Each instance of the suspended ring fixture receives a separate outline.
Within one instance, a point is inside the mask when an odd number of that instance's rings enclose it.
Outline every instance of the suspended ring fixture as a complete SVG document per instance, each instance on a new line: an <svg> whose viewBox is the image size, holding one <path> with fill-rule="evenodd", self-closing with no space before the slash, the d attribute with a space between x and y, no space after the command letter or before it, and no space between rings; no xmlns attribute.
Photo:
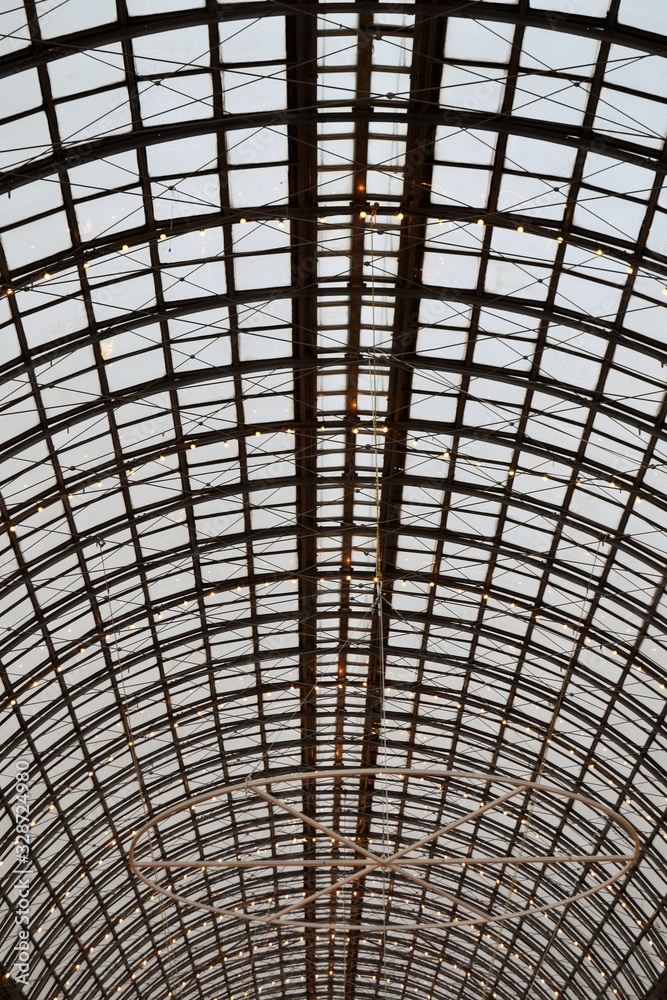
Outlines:
<svg viewBox="0 0 667 1000"><path fill-rule="evenodd" d="M573 791L518 778L481 773L384 767L379 768L327 770L249 779L189 798L153 816L134 836L128 854L133 873L152 890L172 900L224 917L281 928L386 932L475 927L543 914L605 890L624 876L637 861L641 843L631 823L611 808ZM177 855L191 852L195 837L186 813L200 826L219 830L224 841L218 858L176 857L172 859L137 858L140 843L176 845ZM345 807L373 786L379 804L366 837L357 837L358 810ZM600 849L576 854L567 851L567 825L580 825L574 840L580 840L582 823ZM568 816L558 845L545 854L535 850L545 832L557 830L565 812ZM525 834L519 846L503 854L504 834L510 838L519 809ZM173 880L178 872L192 879L199 895L184 895L174 889ZM468 854L473 842L498 843L499 854ZM432 831L409 840L411 813L422 831L431 820ZM395 804L396 794L407 795L407 810L400 824ZM529 888L530 905L524 905L526 893L521 876L528 870L527 884L534 886L540 873L540 889ZM307 811L317 783L318 816ZM166 873L166 886L148 877L150 871ZM553 899L534 898L546 885ZM238 842L246 838L247 846L234 846L233 821ZM543 877L546 866L554 869L553 878ZM470 809L471 792L480 802ZM276 847L267 847L273 830ZM321 815L324 801L329 815Z"/></svg>

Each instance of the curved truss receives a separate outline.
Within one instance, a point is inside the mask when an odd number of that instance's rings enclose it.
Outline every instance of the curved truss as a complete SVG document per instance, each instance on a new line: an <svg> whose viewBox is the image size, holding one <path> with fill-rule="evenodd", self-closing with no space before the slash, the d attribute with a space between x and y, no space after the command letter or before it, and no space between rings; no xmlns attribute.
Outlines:
<svg viewBox="0 0 667 1000"><path fill-rule="evenodd" d="M32 998L181 997L280 998L298 989L309 1000L505 997L643 998L664 972L664 920L667 451L663 323L667 277L665 167L664 11L657 0L591 0L575 12L559 2L319 3L203 3L170 10L149 0L25 2L0 13L0 399L0 667L3 685L3 792L17 755L32 759ZM642 844L638 863L617 884L556 912L493 928L404 929L379 941L362 930L380 904L370 876L358 884L343 942L333 902L327 931L245 925L161 901L132 876L129 845L150 814L177 809L210 787L332 769L364 771L354 797L337 801L307 783L300 803L305 838L322 809L352 824L356 844L371 852L383 799L370 775L378 768L489 772L511 782L566 785L632 824ZM596 851L601 831L569 806L559 818L517 811L510 824L474 824L469 841L486 857L501 837L515 855L527 825L546 850ZM229 800L225 851L277 849L280 822L262 826ZM398 785L389 795L397 843L417 841L428 821ZM207 857L220 832L194 814L180 830L195 857ZM515 884L520 900L558 896L559 880L547 867ZM512 881L471 878L469 903L499 905ZM381 512L381 603L373 590L376 501ZM287 876L289 894L313 890L312 864ZM11 965L15 930L3 923L3 965ZM404 895L407 912L424 902L416 882ZM254 886L240 873L232 891L249 901ZM13 823L12 798L4 796L3 824ZM0 891L12 911L11 878ZM158 830L155 857L168 857Z"/></svg>

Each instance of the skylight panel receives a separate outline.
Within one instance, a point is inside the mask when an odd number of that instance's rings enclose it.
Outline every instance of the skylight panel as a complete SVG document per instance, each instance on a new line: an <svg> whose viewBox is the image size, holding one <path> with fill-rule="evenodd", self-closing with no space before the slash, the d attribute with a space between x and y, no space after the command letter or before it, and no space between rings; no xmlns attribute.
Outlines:
<svg viewBox="0 0 667 1000"><path fill-rule="evenodd" d="M224 107L227 114L246 114L255 112L281 110L286 107L285 65L259 65L236 69L226 68L223 73Z"/></svg>
<svg viewBox="0 0 667 1000"><path fill-rule="evenodd" d="M459 208L472 208L484 211L487 204L490 180L490 172L485 169L470 167L441 166L436 164L433 170L432 181L431 199L434 204L447 204Z"/></svg>
<svg viewBox="0 0 667 1000"><path fill-rule="evenodd" d="M510 135L507 141L505 166L508 171L523 170L527 173L541 177L570 178L578 152L575 148L556 142L552 142L515 135ZM553 186L561 186L557 180Z"/></svg>
<svg viewBox="0 0 667 1000"><path fill-rule="evenodd" d="M403 178L400 174L391 170L384 169L382 170L369 170L367 176L367 194L369 199L389 201L395 200L399 202L403 192Z"/></svg>
<svg viewBox="0 0 667 1000"><path fill-rule="evenodd" d="M606 17L610 6L611 0L587 0L586 14L591 17ZM530 0L530 5L532 9L539 10L553 11L557 14L563 15L563 0Z"/></svg>
<svg viewBox="0 0 667 1000"><path fill-rule="evenodd" d="M356 96L356 74L344 72L318 74L317 99L319 104L325 104L333 102L350 104L354 103Z"/></svg>
<svg viewBox="0 0 667 1000"><path fill-rule="evenodd" d="M118 345L112 357L104 367L111 391L116 391L158 380L165 376L165 367L164 356L160 345L151 348L145 337L128 331L117 339Z"/></svg>
<svg viewBox="0 0 667 1000"><path fill-rule="evenodd" d="M12 269L32 264L51 257L71 246L71 236L64 212L56 212L40 220L35 220L28 224L4 231L1 238L8 265Z"/></svg>
<svg viewBox="0 0 667 1000"><path fill-rule="evenodd" d="M229 130L226 134L227 155L228 161L231 166L244 164L255 165L260 162L284 162L288 159L287 130L286 126L276 124L271 126L243 129L237 129Z"/></svg>
<svg viewBox="0 0 667 1000"><path fill-rule="evenodd" d="M326 141L318 143L318 162L320 166L333 166L341 168L352 168L354 161L354 144L353 140L346 138L339 138L329 137Z"/></svg>
<svg viewBox="0 0 667 1000"><path fill-rule="evenodd" d="M30 44L30 32L28 27L26 11L23 3L12 3L2 12L3 20L3 31L0 37L0 57L8 55L13 52L22 49Z"/></svg>
<svg viewBox="0 0 667 1000"><path fill-rule="evenodd" d="M93 6L85 0L69 0L64 4L59 0L41 0L38 9L40 34L45 38L53 38L59 36L69 36L76 32L100 25L108 24L116 20L116 7L115 0L100 0Z"/></svg>
<svg viewBox="0 0 667 1000"><path fill-rule="evenodd" d="M128 91L123 87L117 87L110 90L78 99L65 100L56 104L56 113L61 141L67 145L76 144L110 134L128 131L131 127L132 122Z"/></svg>
<svg viewBox="0 0 667 1000"><path fill-rule="evenodd" d="M164 11L162 0L127 0L128 15L132 16L141 16L149 14L162 14ZM197 8L201 8L205 6L206 0L179 0L179 7L184 9Z"/></svg>
<svg viewBox="0 0 667 1000"><path fill-rule="evenodd" d="M559 279L555 302L559 305L569 310L575 309L585 315L613 321L620 303L622 290L618 288L611 287L592 275L581 277L574 271L562 273Z"/></svg>
<svg viewBox="0 0 667 1000"><path fill-rule="evenodd" d="M189 299L204 298L224 294L226 290L226 275L223 261L205 261L201 263L195 264L191 263L179 266L162 267L164 298L169 301L181 301Z"/></svg>
<svg viewBox="0 0 667 1000"><path fill-rule="evenodd" d="M611 85L623 87L645 94L647 88L647 81L650 80L650 93L657 98L667 99L667 59L661 55L651 55L641 50L613 44L610 48L605 77L606 81Z"/></svg>
<svg viewBox="0 0 667 1000"><path fill-rule="evenodd" d="M231 362L231 347L229 337L216 333L200 339L195 336L191 336L187 339L183 338L177 343L172 343L171 349L173 366L175 371L188 371L212 369L228 366Z"/></svg>
<svg viewBox="0 0 667 1000"><path fill-rule="evenodd" d="M210 118L213 113L212 79L209 73L188 75L187 82L177 76L162 80L160 86L151 81L139 82L138 87L142 119L145 125L150 127L174 122Z"/></svg>
<svg viewBox="0 0 667 1000"><path fill-rule="evenodd" d="M98 398L100 394L99 380L94 370L94 356L91 347L87 345L43 368L36 368L36 375L41 388L41 400L49 418L59 418L68 410L81 408Z"/></svg>
<svg viewBox="0 0 667 1000"><path fill-rule="evenodd" d="M110 43L102 48L77 52L52 62L48 65L48 70L52 94L55 99L81 94L82 88L81 84L84 79L86 84L85 90L90 91L104 87L110 87L125 80L125 72L123 54L120 43Z"/></svg>
<svg viewBox="0 0 667 1000"><path fill-rule="evenodd" d="M440 103L445 107L465 108L473 111L497 113L501 110L505 91L506 71L487 65L479 65L468 67L446 64L444 68L440 99Z"/></svg>
<svg viewBox="0 0 667 1000"><path fill-rule="evenodd" d="M318 173L318 184L317 191L318 197L323 203L339 200L342 198L347 199L351 198L353 189L354 177L352 169L334 170L325 171L321 169Z"/></svg>
<svg viewBox="0 0 667 1000"><path fill-rule="evenodd" d="M436 159L441 162L449 162L485 166L489 166L493 163L497 141L497 137L494 132L439 125L436 131L436 138L434 150Z"/></svg>
<svg viewBox="0 0 667 1000"><path fill-rule="evenodd" d="M545 264L553 262L556 252L557 244L551 240L546 240L543 236L497 227L493 231L491 241L491 248L493 253L498 255L499 259L513 258L519 264L528 263L538 261Z"/></svg>
<svg viewBox="0 0 667 1000"><path fill-rule="evenodd" d="M588 98L588 85L576 86L569 81L528 73L518 78L513 110L514 114L540 121L561 122L572 125L581 125Z"/></svg>
<svg viewBox="0 0 667 1000"><path fill-rule="evenodd" d="M199 214L220 211L220 190L219 179L216 173L205 174L200 172L197 176L172 177L167 181L156 181L151 185L156 220L185 218L189 219ZM164 253L174 252L170 242L168 246L160 249Z"/></svg>
<svg viewBox="0 0 667 1000"><path fill-rule="evenodd" d="M398 103L407 101L410 90L410 80L409 73L400 70L390 71L373 69L371 76L371 95L376 99L387 99Z"/></svg>
<svg viewBox="0 0 667 1000"><path fill-rule="evenodd" d="M276 62L286 59L285 32L285 17L271 17L268 21L260 19L223 21L220 23L221 55L223 63L235 63L248 64L250 54L253 61Z"/></svg>
<svg viewBox="0 0 667 1000"><path fill-rule="evenodd" d="M0 119L12 117L24 114L42 104L42 96L38 73L36 69L29 69L12 75L12 86L4 85L0 88ZM0 55L2 51L2 45L5 39L0 39Z"/></svg>
<svg viewBox="0 0 667 1000"><path fill-rule="evenodd" d="M356 34L318 34L318 67L337 67L356 66L358 51L358 40Z"/></svg>
<svg viewBox="0 0 667 1000"><path fill-rule="evenodd" d="M485 288L488 293L498 295L516 295L522 298L537 300L542 300L546 298L548 289L549 270L545 267L522 261L514 261L506 259L491 259L488 264Z"/></svg>
<svg viewBox="0 0 667 1000"><path fill-rule="evenodd" d="M465 61L482 58L489 63L505 63L509 61L515 28L513 24L469 18L458 18L454 16L448 20L445 42L445 58L455 61Z"/></svg>
<svg viewBox="0 0 667 1000"><path fill-rule="evenodd" d="M245 257L237 256L234 260L234 271L236 284L239 289L248 290L260 288L270 288L278 286L288 286L290 279L290 257L288 253L266 253L262 258L262 269L257 268L256 260L252 255Z"/></svg>
<svg viewBox="0 0 667 1000"><path fill-rule="evenodd" d="M136 72L139 77L151 77L165 74L170 75L194 68L207 68L210 64L209 40L206 26L181 27L178 31L161 31L155 35L137 36L132 45Z"/></svg>
<svg viewBox="0 0 667 1000"><path fill-rule="evenodd" d="M40 215L62 207L63 203L60 185L57 179L52 176L47 178L24 185L9 194L3 194L0 198L0 209L2 213L3 230L32 216Z"/></svg>
<svg viewBox="0 0 667 1000"><path fill-rule="evenodd" d="M644 335L661 344L666 341L660 325L664 307L640 295L632 295L627 306L624 318L624 326L628 329ZM640 287L635 286L638 292Z"/></svg>
<svg viewBox="0 0 667 1000"><path fill-rule="evenodd" d="M525 371L530 367L532 359L525 341L514 341L500 337L492 333L487 336L478 334L475 344L473 359L474 364L497 368L507 371Z"/></svg>
<svg viewBox="0 0 667 1000"><path fill-rule="evenodd" d="M21 117L19 130L13 121L0 125L0 169L4 171L17 167L24 162L47 155L50 145L50 137L46 115L41 111Z"/></svg>
<svg viewBox="0 0 667 1000"><path fill-rule="evenodd" d="M244 380L244 386L246 397L244 404L246 419L249 423L256 424L293 419L293 408L292 401L286 394L292 387L292 375L288 372L278 372L274 373L263 373Z"/></svg>
<svg viewBox="0 0 667 1000"><path fill-rule="evenodd" d="M596 116L594 122L594 128L601 133L617 138L622 136L630 140L639 141L651 149L661 148L667 128L667 103L658 102L645 97L603 87L601 93Z"/></svg>
<svg viewBox="0 0 667 1000"><path fill-rule="evenodd" d="M288 177L287 166L263 166L259 168L239 168L229 173L230 201L231 207L236 208L250 206L266 206L283 204L287 199Z"/></svg>
<svg viewBox="0 0 667 1000"><path fill-rule="evenodd" d="M123 282L122 286L109 286L109 291L101 290L95 293L92 303L96 319L100 322L117 320L133 309L140 310L155 304L155 285L147 275L130 279Z"/></svg>
<svg viewBox="0 0 667 1000"><path fill-rule="evenodd" d="M620 23L630 25L659 35L667 33L667 9L661 5L657 5L651 0L621 0L618 17Z"/></svg>
<svg viewBox="0 0 667 1000"><path fill-rule="evenodd" d="M117 192L107 197L91 198L77 203L76 210L79 231L82 241L85 242L109 236L117 232L124 232L128 229L139 228L145 223L144 207L140 188L122 192Z"/></svg>
<svg viewBox="0 0 667 1000"><path fill-rule="evenodd" d="M528 26L525 31L521 60L522 68L543 71L564 73L575 78L591 77L596 66L600 45L599 41L581 35Z"/></svg>
<svg viewBox="0 0 667 1000"><path fill-rule="evenodd" d="M479 258L468 255L444 252L439 254L431 253L425 253L422 276L424 283L436 287L475 288L480 265Z"/></svg>

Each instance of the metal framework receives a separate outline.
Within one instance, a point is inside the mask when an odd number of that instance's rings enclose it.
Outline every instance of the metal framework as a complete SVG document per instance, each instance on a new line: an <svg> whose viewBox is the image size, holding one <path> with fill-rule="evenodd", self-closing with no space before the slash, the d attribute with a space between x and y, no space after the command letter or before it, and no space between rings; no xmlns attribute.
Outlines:
<svg viewBox="0 0 667 1000"><path fill-rule="evenodd" d="M13 762L31 760L31 999L282 1000L297 992L308 1000L505 1000L510 997L634 1000L664 992L666 917L667 458L664 325L667 277L665 11L660 0L442 0L430 3L102 0L18 0L0 6L0 655L3 769L2 966L11 972L16 946ZM472 818L464 839L475 857L517 857L527 837L534 857L600 857L610 832L584 804L591 801L637 831L638 863L603 890L601 869L561 875L559 865L437 871L442 890L474 907L501 914L510 890L524 919L474 927L445 908L437 929L409 917L433 906L431 871L399 885L366 869L340 897L320 883L321 830L331 830L332 858L377 856L378 831L389 830L394 854L466 812L454 785L419 795L406 775L416 772L484 773L524 789L547 785L565 796L558 812L528 798L490 821ZM303 901L301 928L200 912L184 903L186 872L173 872L169 900L134 876L130 845L152 817L198 801L213 788L259 787L304 774L293 814L262 798L258 812L228 793L222 826L196 811L177 823L179 857L172 858L159 824L150 838L154 864L200 859L195 883L204 900L224 890L245 914L256 895ZM206 859L243 855L262 850L263 869L208 869ZM289 838L300 864L278 871Z"/></svg>

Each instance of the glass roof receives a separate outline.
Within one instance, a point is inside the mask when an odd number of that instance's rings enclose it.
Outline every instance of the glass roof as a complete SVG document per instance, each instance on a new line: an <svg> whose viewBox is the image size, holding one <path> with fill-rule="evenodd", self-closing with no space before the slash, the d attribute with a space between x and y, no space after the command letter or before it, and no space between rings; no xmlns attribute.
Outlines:
<svg viewBox="0 0 667 1000"><path fill-rule="evenodd" d="M0 0L0 667L2 671L2 967L32 1000L195 998L199 1000L465 1000L645 998L664 975L667 952L667 595L666 305L667 285L667 6L659 0L451 0L437 2L134 0ZM513 920L510 913L574 895L608 877L600 864L455 868L424 861L423 885L375 873L307 905L301 930L246 919L249 906L309 897L329 880L331 850L398 852L454 820L462 824L432 856L598 855L619 850L620 836L589 807L527 793L488 821L462 823L470 804L499 794L492 777L555 785L622 814L640 838L640 860L610 888L563 907ZM187 807L152 837L154 859L272 858L281 850L325 865L163 875L180 897L233 902L244 916L212 914L154 891L130 867L131 838L153 815L185 803ZM29 986L16 973L16 761L29 761L31 906ZM220 810L189 811L188 798L262 777L386 768L393 774L303 780L297 793L271 786L281 804L229 794ZM481 773L486 779L426 780L421 790L410 771ZM474 927L459 900L503 919Z"/></svg>

